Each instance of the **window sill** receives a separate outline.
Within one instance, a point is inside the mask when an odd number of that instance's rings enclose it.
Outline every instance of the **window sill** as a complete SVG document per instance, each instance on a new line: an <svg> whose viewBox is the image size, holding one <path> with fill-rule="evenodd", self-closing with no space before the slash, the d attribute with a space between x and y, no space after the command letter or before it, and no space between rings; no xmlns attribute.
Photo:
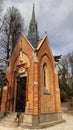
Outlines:
<svg viewBox="0 0 73 130"><path fill-rule="evenodd" d="M47 95L50 95L49 91L45 88L44 87L44 92L43 93Z"/></svg>

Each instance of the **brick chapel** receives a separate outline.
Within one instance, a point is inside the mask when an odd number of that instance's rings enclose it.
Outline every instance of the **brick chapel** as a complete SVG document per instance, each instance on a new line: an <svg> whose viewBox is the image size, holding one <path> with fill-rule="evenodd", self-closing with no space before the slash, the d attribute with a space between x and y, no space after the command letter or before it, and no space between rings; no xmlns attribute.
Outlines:
<svg viewBox="0 0 73 130"><path fill-rule="evenodd" d="M32 17L31 20L29 27L29 30L27 38L24 34L21 34L17 43L15 47L12 55L10 61L9 66L6 71L6 76L8 80L8 82L7 86L4 87L3 92L2 100L1 109L2 112L6 111L7 112L21 112L25 115L30 119L27 124L29 124L29 123L33 126L38 126L44 123L47 123L55 121L57 122L62 120L61 106L60 97L60 92L58 80L58 73L56 69L56 64L51 50L50 43L49 43L47 35L45 36L41 39L39 39L38 30L37 24L35 16L35 9L33 5Z"/></svg>

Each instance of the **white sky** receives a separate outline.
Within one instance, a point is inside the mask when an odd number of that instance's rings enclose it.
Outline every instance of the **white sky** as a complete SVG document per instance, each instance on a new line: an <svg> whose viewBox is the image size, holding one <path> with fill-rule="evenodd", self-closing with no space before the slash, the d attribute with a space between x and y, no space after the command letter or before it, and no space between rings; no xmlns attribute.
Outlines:
<svg viewBox="0 0 73 130"><path fill-rule="evenodd" d="M32 11L32 7L34 2L35 4L35 10L36 18L38 25L38 27L40 38L44 36L46 31L47 33L48 39L49 39L52 50L54 55L63 54L61 55L66 54L69 52L73 51L73 0L5 0L5 9L8 6L13 6L17 7L20 11L22 15L24 18L25 22L25 26L27 29L28 30L29 23L31 19Z"/></svg>

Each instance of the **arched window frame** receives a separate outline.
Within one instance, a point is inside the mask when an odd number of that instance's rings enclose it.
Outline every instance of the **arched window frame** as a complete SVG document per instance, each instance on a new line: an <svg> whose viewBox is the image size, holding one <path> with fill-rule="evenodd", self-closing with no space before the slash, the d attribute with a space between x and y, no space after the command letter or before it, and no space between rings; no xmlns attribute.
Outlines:
<svg viewBox="0 0 73 130"><path fill-rule="evenodd" d="M44 94L50 94L49 87L48 89L48 85L47 82L48 84L47 80L49 80L48 75L49 77L47 65L45 62L43 65L43 84L44 90Z"/></svg>
<svg viewBox="0 0 73 130"><path fill-rule="evenodd" d="M45 89L46 87L46 62L43 66L43 82Z"/></svg>

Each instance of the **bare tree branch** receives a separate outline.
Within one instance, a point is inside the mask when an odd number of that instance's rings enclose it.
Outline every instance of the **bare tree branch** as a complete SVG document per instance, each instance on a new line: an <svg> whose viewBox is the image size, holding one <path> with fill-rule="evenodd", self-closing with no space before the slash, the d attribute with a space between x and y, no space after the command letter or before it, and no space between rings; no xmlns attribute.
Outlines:
<svg viewBox="0 0 73 130"><path fill-rule="evenodd" d="M6 53L5 56L7 60L8 60L11 55L11 54L13 51L16 43L22 31L23 33L24 29L24 21L18 9L13 7L9 7L6 12L3 18L4 23L3 21L2 31L3 35L2 34L2 39L1 46L5 49Z"/></svg>

